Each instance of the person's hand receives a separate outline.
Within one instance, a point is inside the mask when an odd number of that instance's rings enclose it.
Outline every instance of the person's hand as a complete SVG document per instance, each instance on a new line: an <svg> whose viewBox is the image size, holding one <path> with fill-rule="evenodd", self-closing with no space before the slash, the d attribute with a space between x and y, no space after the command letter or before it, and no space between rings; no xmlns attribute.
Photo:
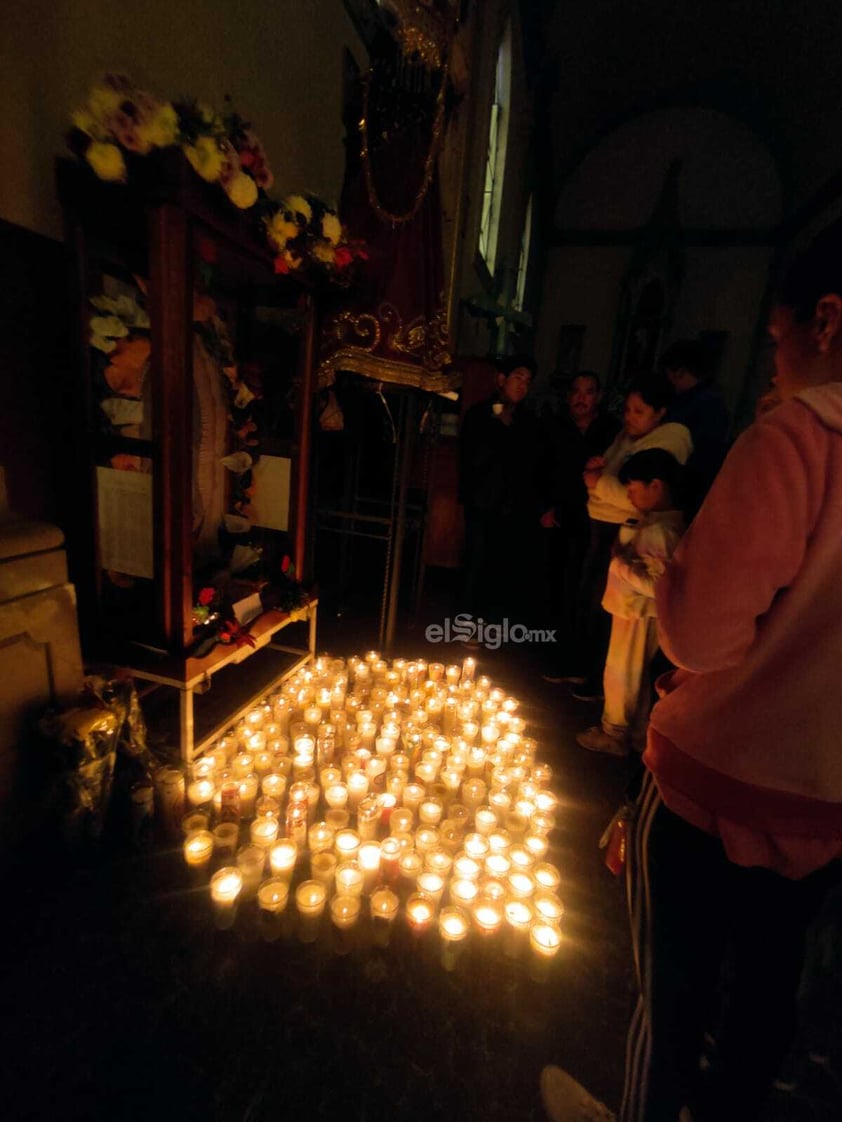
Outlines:
<svg viewBox="0 0 842 1122"><path fill-rule="evenodd" d="M556 517L555 509L551 508L541 515L540 519L540 523L543 528L551 528L558 527L559 523Z"/></svg>
<svg viewBox="0 0 842 1122"><path fill-rule="evenodd" d="M594 456L589 458L585 465L585 472L600 471L604 469L606 465L606 461L604 457L600 456Z"/></svg>
<svg viewBox="0 0 842 1122"><path fill-rule="evenodd" d="M592 491L597 485L602 473L602 470L586 470L583 474L583 480L588 491Z"/></svg>

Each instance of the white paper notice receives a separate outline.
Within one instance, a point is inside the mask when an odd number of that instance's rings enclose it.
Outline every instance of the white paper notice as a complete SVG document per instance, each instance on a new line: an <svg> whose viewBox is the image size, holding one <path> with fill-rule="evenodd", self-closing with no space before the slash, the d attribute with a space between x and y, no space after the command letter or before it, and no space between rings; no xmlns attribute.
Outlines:
<svg viewBox="0 0 842 1122"><path fill-rule="evenodd" d="M251 520L254 525L267 528L284 531L288 530L291 475L291 460L286 458L262 455L253 469L254 495L251 502Z"/></svg>
<svg viewBox="0 0 842 1122"><path fill-rule="evenodd" d="M153 543L152 474L97 467L97 496L101 565L105 569L150 579L154 576Z"/></svg>

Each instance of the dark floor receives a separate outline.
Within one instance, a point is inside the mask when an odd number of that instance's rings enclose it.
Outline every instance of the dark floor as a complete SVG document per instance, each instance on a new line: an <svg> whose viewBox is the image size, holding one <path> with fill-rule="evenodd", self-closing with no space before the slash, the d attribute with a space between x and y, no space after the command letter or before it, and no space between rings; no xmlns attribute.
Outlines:
<svg viewBox="0 0 842 1122"><path fill-rule="evenodd" d="M573 734L598 718L599 707L570 700L566 688L541 681L538 650L512 645L495 652L479 652L480 669L520 699L543 760L551 764L561 805L550 858L561 868L565 939L553 978L542 984L530 977L527 963L506 958L500 945L469 944L452 974L441 969L437 935L414 942L399 924L388 949L376 948L363 925L349 954L339 954L327 923L316 945L301 944L292 928L272 944L260 938L254 914L244 907L232 931L214 929L206 891L190 887L180 853L159 843L140 853L108 840L93 852L56 858L34 843L28 864L21 853L6 870L4 1007L11 1012L5 1033L1 1122L52 1119L256 1122L314 1118L347 1122L541 1122L538 1077L544 1063L561 1063L613 1107L620 1099L625 1028L632 994L631 962L622 886L604 867L596 842L620 800L633 764L579 750ZM801 1043L787 1072L793 1089L776 1093L768 1122L828 1122L842 1118L838 1037L827 1038L839 1003L838 951L831 928L821 932L805 997ZM338 654L362 652L377 643L371 616L346 608L341 618L322 610L319 646ZM233 708L234 677L248 693L263 688L255 674L276 672L256 655L227 681L228 670L216 677L206 713ZM421 627L403 629L393 654L450 662L464 658L462 647L427 644ZM428 581L424 621L441 621L449 603L447 582ZM167 737L173 716L158 695L144 706L153 740Z"/></svg>

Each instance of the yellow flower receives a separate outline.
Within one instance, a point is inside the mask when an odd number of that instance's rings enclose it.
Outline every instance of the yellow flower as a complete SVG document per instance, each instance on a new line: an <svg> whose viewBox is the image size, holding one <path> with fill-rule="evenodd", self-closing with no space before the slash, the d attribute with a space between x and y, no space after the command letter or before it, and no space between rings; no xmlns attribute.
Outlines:
<svg viewBox="0 0 842 1122"><path fill-rule="evenodd" d="M141 141L151 147L167 147L176 143L178 132L178 121L176 112L170 103L160 105L154 114L149 119L138 124L136 131Z"/></svg>
<svg viewBox="0 0 842 1122"><path fill-rule="evenodd" d="M80 109L73 112L71 116L71 122L73 126L88 135L102 140L104 134L102 129L92 113L87 109Z"/></svg>
<svg viewBox="0 0 842 1122"><path fill-rule="evenodd" d="M300 267L302 258L287 249L283 252L282 256L289 270L295 270Z"/></svg>
<svg viewBox="0 0 842 1122"><path fill-rule="evenodd" d="M224 185L225 192L234 205L241 209L251 208L257 200L258 190L255 181L249 176L241 172L233 175Z"/></svg>
<svg viewBox="0 0 842 1122"><path fill-rule="evenodd" d="M91 89L88 100L88 107L94 118L101 120L116 112L125 100L125 93L117 90L110 86L96 86Z"/></svg>
<svg viewBox="0 0 842 1122"><path fill-rule="evenodd" d="M338 243L342 235L342 225L337 215L329 211L324 214L322 221L322 233L329 243L334 246Z"/></svg>
<svg viewBox="0 0 842 1122"><path fill-rule="evenodd" d="M335 262L335 255L333 247L329 242L320 239L313 244L312 251L312 255L320 262L331 265Z"/></svg>
<svg viewBox="0 0 842 1122"><path fill-rule="evenodd" d="M286 219L283 211L278 211L272 218L268 228L269 239L277 249L283 250L289 241L297 237L300 232L298 225Z"/></svg>
<svg viewBox="0 0 842 1122"><path fill-rule="evenodd" d="M127 176L127 172L123 156L119 148L113 144L94 141L88 148L85 154L86 159L98 177L104 180L124 182Z"/></svg>
<svg viewBox="0 0 842 1122"><path fill-rule="evenodd" d="M284 209L290 212L299 214L309 223L312 217L312 211L310 205L303 196L293 195L284 200L283 205Z"/></svg>
<svg viewBox="0 0 842 1122"><path fill-rule="evenodd" d="M202 136L198 138L195 144L184 146L184 152L193 169L207 182L216 182L221 176L225 162L225 158L214 138Z"/></svg>

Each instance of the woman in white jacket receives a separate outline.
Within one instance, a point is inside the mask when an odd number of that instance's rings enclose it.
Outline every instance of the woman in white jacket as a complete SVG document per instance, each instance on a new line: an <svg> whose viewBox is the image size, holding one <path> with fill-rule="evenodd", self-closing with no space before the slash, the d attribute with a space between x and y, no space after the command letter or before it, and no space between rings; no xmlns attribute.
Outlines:
<svg viewBox="0 0 842 1122"><path fill-rule="evenodd" d="M692 439L686 426L676 423L662 423L670 396L669 386L653 379L631 389L626 398L623 428L602 457L595 457L588 461L584 475L589 497L590 539L579 590L575 646L582 673L572 694L582 701L602 698L602 675L610 635L611 617L601 606L613 544L620 526L639 517L619 479L620 468L632 454L651 448L660 448L671 453L680 464L685 464L692 451Z"/></svg>

